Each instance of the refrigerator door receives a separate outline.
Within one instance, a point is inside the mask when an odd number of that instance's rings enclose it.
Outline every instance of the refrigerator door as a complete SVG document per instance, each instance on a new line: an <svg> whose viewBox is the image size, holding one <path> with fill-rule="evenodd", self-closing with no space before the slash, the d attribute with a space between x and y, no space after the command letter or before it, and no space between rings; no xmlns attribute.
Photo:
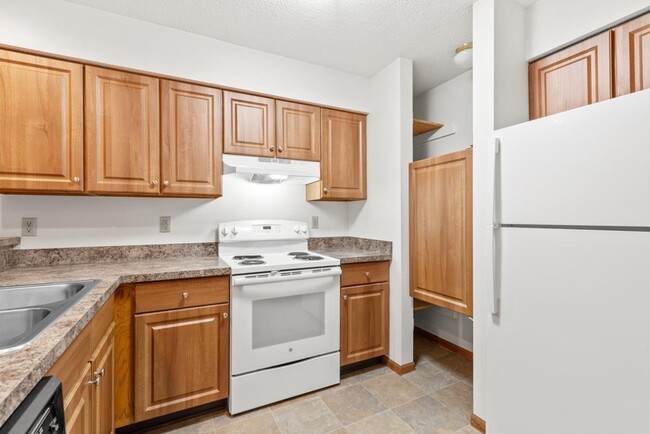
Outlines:
<svg viewBox="0 0 650 434"><path fill-rule="evenodd" d="M503 228L499 231L497 267L501 301L500 315L491 317L488 329L488 377L487 422L488 434L613 434L650 434L650 241L650 233L605 231Z"/></svg>
<svg viewBox="0 0 650 434"><path fill-rule="evenodd" d="M525 224L650 227L650 94L648 90L510 127L494 132L500 143L500 151L496 158L500 210L500 222L506 224Z"/></svg>

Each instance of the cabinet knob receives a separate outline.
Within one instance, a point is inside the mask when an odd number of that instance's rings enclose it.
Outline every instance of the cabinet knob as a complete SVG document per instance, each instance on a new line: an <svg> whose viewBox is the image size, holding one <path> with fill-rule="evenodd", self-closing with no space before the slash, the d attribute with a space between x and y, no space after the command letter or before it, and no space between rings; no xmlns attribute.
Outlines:
<svg viewBox="0 0 650 434"><path fill-rule="evenodd" d="M347 295L343 295L343 300L346 301L347 301L348 297Z"/></svg>
<svg viewBox="0 0 650 434"><path fill-rule="evenodd" d="M99 377L103 377L105 374L105 368L102 368L101 370L94 372L94 375Z"/></svg>
<svg viewBox="0 0 650 434"><path fill-rule="evenodd" d="M283 147L281 146L278 147L278 152L281 152L279 153L283 152Z"/></svg>
<svg viewBox="0 0 650 434"><path fill-rule="evenodd" d="M324 193L328 193L328 188L326 187L324 187L323 190Z"/></svg>
<svg viewBox="0 0 650 434"><path fill-rule="evenodd" d="M269 149L270 152L274 152L275 151L275 147L271 146Z"/></svg>
<svg viewBox="0 0 650 434"><path fill-rule="evenodd" d="M182 295L183 299L188 299L189 297L189 293L187 292L183 292Z"/></svg>
<svg viewBox="0 0 650 434"><path fill-rule="evenodd" d="M169 180L164 180L163 183L164 186L169 186L170 184Z"/></svg>
<svg viewBox="0 0 650 434"><path fill-rule="evenodd" d="M80 178L75 176L74 178L73 176L73 182L76 183L80 183Z"/></svg>
<svg viewBox="0 0 650 434"><path fill-rule="evenodd" d="M365 272L366 277L369 278L370 278L370 272Z"/></svg>
<svg viewBox="0 0 650 434"><path fill-rule="evenodd" d="M99 385L101 381L101 377L99 376L98 376L94 379L96 380L88 381L87 384L92 385L98 386Z"/></svg>
<svg viewBox="0 0 650 434"><path fill-rule="evenodd" d="M152 185L153 186L157 186L159 182L159 181L155 179L154 180L153 179L151 183Z"/></svg>
<svg viewBox="0 0 650 434"><path fill-rule="evenodd" d="M223 313L223 318L226 319L229 317L228 313L226 312Z"/></svg>

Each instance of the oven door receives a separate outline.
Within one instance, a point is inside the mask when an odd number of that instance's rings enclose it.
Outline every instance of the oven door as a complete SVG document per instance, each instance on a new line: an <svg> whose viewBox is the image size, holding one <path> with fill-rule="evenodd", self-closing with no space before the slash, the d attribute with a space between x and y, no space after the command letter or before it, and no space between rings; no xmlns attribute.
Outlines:
<svg viewBox="0 0 650 434"><path fill-rule="evenodd" d="M231 295L231 375L238 375L261 369L280 365L336 351L340 349L340 267L325 267L327 268L288 271L236 276L232 276Z"/></svg>

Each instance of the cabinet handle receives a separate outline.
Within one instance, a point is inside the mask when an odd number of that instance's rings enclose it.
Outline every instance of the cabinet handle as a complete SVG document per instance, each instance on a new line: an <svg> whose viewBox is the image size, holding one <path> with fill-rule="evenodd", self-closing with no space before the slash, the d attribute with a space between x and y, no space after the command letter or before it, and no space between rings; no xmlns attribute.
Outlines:
<svg viewBox="0 0 650 434"><path fill-rule="evenodd" d="M88 381L87 384L92 385L98 386L99 385L101 381L101 377L98 376L94 379L96 380Z"/></svg>
<svg viewBox="0 0 650 434"><path fill-rule="evenodd" d="M99 377L103 377L105 374L105 368L102 368L101 370L94 372L94 375Z"/></svg>
<svg viewBox="0 0 650 434"><path fill-rule="evenodd" d="M76 183L80 183L80 178L76 176L74 177L73 178L73 182Z"/></svg>
<svg viewBox="0 0 650 434"><path fill-rule="evenodd" d="M189 293L187 292L183 292L182 295L183 299L188 299L189 297Z"/></svg>
<svg viewBox="0 0 650 434"><path fill-rule="evenodd" d="M223 318L226 319L229 317L228 313L226 312L223 313Z"/></svg>
<svg viewBox="0 0 650 434"><path fill-rule="evenodd" d="M269 149L270 152L274 152L275 151L275 147L271 146Z"/></svg>
<svg viewBox="0 0 650 434"><path fill-rule="evenodd" d="M278 151L279 153L283 152L283 147L281 146L278 147Z"/></svg>
<svg viewBox="0 0 650 434"><path fill-rule="evenodd" d="M169 186L170 184L169 180L164 180L163 183L164 186Z"/></svg>
<svg viewBox="0 0 650 434"><path fill-rule="evenodd" d="M328 193L328 189L329 188L325 187L324 186L323 191L325 194Z"/></svg>
<svg viewBox="0 0 650 434"><path fill-rule="evenodd" d="M153 186L157 186L159 182L159 181L155 179L154 180L153 179L151 183L152 185Z"/></svg>
<svg viewBox="0 0 650 434"><path fill-rule="evenodd" d="M347 301L348 297L347 295L343 295L343 300L346 301Z"/></svg>

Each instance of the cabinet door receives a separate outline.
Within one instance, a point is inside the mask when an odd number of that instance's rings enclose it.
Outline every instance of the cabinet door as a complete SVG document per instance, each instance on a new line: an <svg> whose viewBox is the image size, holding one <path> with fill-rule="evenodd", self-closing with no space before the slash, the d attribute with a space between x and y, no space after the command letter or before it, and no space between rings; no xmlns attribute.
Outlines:
<svg viewBox="0 0 650 434"><path fill-rule="evenodd" d="M275 103L273 99L232 92L224 91L224 153L232 154L267 157L275 157Z"/></svg>
<svg viewBox="0 0 650 434"><path fill-rule="evenodd" d="M121 194L158 195L160 190L159 185L159 97L158 80L150 77L102 68L85 66L86 178L87 190L94 193Z"/></svg>
<svg viewBox="0 0 650 434"><path fill-rule="evenodd" d="M163 80L161 84L162 177L163 181L162 190L163 195L178 196L199 196L216 197L221 195L222 117L222 90L185 83Z"/></svg>
<svg viewBox="0 0 650 434"><path fill-rule="evenodd" d="M341 305L341 366L388 354L388 283L377 284L347 287L341 289L342 296Z"/></svg>
<svg viewBox="0 0 650 434"><path fill-rule="evenodd" d="M228 304L168 311L135 315L135 397L135 420L139 421L190 408L227 397L228 391L229 329Z"/></svg>
<svg viewBox="0 0 650 434"><path fill-rule="evenodd" d="M450 309L465 315L472 316L472 149L410 163L410 293L412 297L429 303Z"/></svg>
<svg viewBox="0 0 650 434"><path fill-rule="evenodd" d="M46 191L74 192L83 190L83 73L81 65L52 59L0 50L0 191Z"/></svg>
<svg viewBox="0 0 650 434"><path fill-rule="evenodd" d="M93 374L100 381L94 386L93 399L93 422L95 434L110 434L114 432L114 332L115 324L112 323L101 340L94 353L91 359Z"/></svg>
<svg viewBox="0 0 650 434"><path fill-rule="evenodd" d="M86 362L83 366L83 370L79 373L77 381L65 398L64 407L66 431L69 434L88 434L93 432L93 409L92 404L93 386L89 383L92 379L92 367L90 362Z"/></svg>
<svg viewBox="0 0 650 434"><path fill-rule="evenodd" d="M615 39L616 67L616 95L619 96L638 91L650 88L650 14L646 14L638 18L625 23L614 29Z"/></svg>
<svg viewBox="0 0 650 434"><path fill-rule="evenodd" d="M529 64L529 92L530 118L535 119L608 99L613 96L611 67L613 60L611 50L611 32L608 31Z"/></svg>
<svg viewBox="0 0 650 434"><path fill-rule="evenodd" d="M276 110L277 154L278 158L319 161L320 159L320 143L321 137L320 126L321 109L317 107L283 101L276 101Z"/></svg>
<svg viewBox="0 0 650 434"><path fill-rule="evenodd" d="M306 197L310 200L363 200L367 198L366 181L366 117L362 115L326 109L321 109L321 181L308 185Z"/></svg>

